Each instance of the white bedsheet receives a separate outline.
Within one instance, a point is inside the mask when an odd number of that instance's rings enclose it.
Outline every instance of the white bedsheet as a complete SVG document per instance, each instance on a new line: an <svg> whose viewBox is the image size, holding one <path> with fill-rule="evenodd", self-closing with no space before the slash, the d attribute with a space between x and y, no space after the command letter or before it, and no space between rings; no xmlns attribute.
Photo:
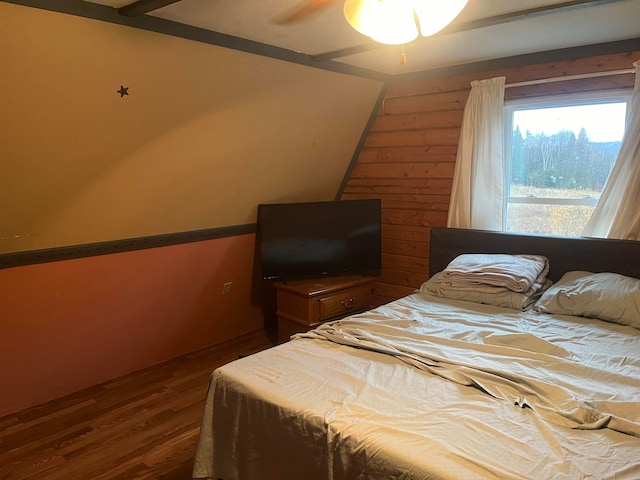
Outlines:
<svg viewBox="0 0 640 480"><path fill-rule="evenodd" d="M250 479L494 479L640 478L640 440L637 429L640 419L640 330L604 322L574 317L539 314L517 314L509 310L415 294L385 306L326 326L309 335L302 335L288 343L226 365L212 375L194 470L195 478Z"/></svg>

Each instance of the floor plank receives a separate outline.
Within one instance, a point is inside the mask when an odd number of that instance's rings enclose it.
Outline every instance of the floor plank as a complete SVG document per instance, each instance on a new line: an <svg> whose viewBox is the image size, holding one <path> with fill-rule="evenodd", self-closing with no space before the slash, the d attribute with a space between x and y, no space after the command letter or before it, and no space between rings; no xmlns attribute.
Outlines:
<svg viewBox="0 0 640 480"><path fill-rule="evenodd" d="M0 418L0 480L62 479L129 480L185 480L190 478L209 375L214 369L239 357L251 354L275 345L273 332L261 330L219 345L195 352L17 413Z"/></svg>

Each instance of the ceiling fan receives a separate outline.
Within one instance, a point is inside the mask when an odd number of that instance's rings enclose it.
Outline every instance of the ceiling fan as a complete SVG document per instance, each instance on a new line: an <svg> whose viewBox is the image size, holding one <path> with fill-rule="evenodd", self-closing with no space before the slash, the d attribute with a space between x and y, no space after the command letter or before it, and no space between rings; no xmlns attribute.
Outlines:
<svg viewBox="0 0 640 480"><path fill-rule="evenodd" d="M417 38L419 34L423 36L430 36L444 28L462 11L469 0L344 0L343 10L346 20L354 29L380 43L394 45L405 44ZM280 25L289 25L301 22L335 4L339 0L306 0L275 22Z"/></svg>

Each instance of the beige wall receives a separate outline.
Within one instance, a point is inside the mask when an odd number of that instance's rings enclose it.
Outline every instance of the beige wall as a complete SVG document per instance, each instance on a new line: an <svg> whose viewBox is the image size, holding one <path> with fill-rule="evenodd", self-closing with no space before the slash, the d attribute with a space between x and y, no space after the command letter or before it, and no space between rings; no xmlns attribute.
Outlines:
<svg viewBox="0 0 640 480"><path fill-rule="evenodd" d="M382 82L335 73L147 31L0 2L0 66L0 112L0 253L5 253L250 223L255 221L256 205L266 201L333 200L382 87ZM116 91L124 84L131 94L122 98Z"/></svg>

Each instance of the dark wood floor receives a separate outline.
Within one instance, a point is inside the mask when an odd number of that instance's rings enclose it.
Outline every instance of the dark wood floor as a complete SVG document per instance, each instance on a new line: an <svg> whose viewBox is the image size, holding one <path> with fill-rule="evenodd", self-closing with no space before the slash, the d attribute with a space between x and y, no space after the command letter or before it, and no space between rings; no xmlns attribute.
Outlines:
<svg viewBox="0 0 640 480"><path fill-rule="evenodd" d="M253 353L273 345L273 335L265 331L259 331L226 343L193 353L15 414L0 418L0 479L122 480L145 479L186 480L191 478L191 471L209 375L213 369L243 355Z"/></svg>

